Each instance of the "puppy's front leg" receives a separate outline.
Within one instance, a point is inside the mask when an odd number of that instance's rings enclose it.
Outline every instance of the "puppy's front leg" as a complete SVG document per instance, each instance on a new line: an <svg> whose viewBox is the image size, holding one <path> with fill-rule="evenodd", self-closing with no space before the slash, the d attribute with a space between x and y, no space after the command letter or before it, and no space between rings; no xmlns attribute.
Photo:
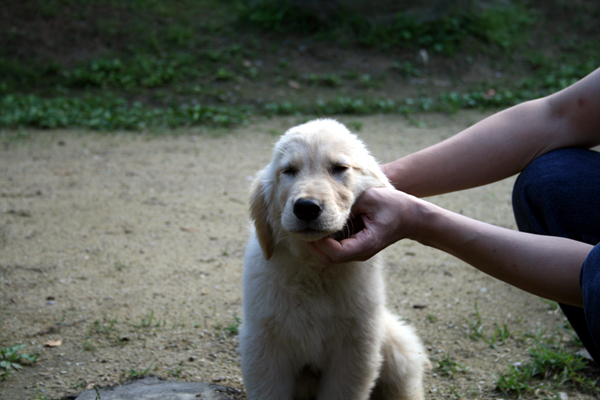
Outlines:
<svg viewBox="0 0 600 400"><path fill-rule="evenodd" d="M340 349L338 355L332 359L330 364L324 374L318 395L316 400L367 400L378 375L379 368L382 361L380 353L374 349L366 351L349 345L346 350Z"/></svg>
<svg viewBox="0 0 600 400"><path fill-rule="evenodd" d="M289 400L293 399L294 382L294 376L288 358L284 357L283 353L272 348L267 350L263 347L258 345L256 346L249 346L245 349L242 360L242 366L244 382L247 394L248 400Z"/></svg>

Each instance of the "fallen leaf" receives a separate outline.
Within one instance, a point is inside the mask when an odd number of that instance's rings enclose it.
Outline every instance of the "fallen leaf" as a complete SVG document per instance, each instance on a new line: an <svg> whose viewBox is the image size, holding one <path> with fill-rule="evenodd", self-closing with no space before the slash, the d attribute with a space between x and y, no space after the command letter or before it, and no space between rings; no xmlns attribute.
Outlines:
<svg viewBox="0 0 600 400"><path fill-rule="evenodd" d="M293 80L290 80L288 83L289 86L294 89L300 89L301 85L297 82Z"/></svg>
<svg viewBox="0 0 600 400"><path fill-rule="evenodd" d="M45 343L43 344L47 347L58 347L62 345L62 340L60 339L52 341L52 340Z"/></svg>

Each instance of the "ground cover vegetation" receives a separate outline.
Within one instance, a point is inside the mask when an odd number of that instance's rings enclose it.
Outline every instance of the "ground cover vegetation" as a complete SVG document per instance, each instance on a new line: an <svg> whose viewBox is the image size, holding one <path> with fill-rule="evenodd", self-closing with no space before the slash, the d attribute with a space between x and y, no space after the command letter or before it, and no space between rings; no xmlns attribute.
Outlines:
<svg viewBox="0 0 600 400"><path fill-rule="evenodd" d="M600 7L593 2L527 1L429 22L400 15L387 24L378 24L359 16L343 12L323 21L284 2L267 2L199 0L139 0L124 2L112 0L37 0L26 2L6 0L0 20L0 128L31 127L41 128L78 127L102 130L144 130L196 125L228 126L246 122L254 116L396 113L408 114L421 111L451 112L464 108L505 107L561 89L595 69L600 62L597 40L600 36ZM468 71L473 71L471 79L464 79Z"/></svg>

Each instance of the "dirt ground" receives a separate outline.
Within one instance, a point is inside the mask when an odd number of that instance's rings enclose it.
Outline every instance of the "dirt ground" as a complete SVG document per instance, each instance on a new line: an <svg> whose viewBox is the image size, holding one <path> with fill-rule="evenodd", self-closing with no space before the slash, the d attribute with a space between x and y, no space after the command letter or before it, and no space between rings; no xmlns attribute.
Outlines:
<svg viewBox="0 0 600 400"><path fill-rule="evenodd" d="M9 141L16 132L5 132L0 150L0 347L25 344L24 353L40 355L39 360L0 382L0 399L52 399L79 392L87 388L116 384L145 373L169 379L212 382L243 389L235 331L242 315L241 272L248 227L247 194L252 175L269 161L272 142L289 127L303 121L292 117L259 121L231 130L187 130L174 137L119 133L111 135L74 131L32 132L33 140ZM529 360L527 334L563 335L567 347L572 337L564 329L565 319L554 305L490 278L446 254L406 240L386 250L389 306L418 328L435 367L426 376L427 398L506 398L495 389L496 375L516 363ZM379 161L386 162L439 141L481 119L486 115L471 111L451 116L432 114L415 116L411 121L399 116L344 117L339 119L358 133ZM490 223L515 229L510 203L513 178L482 188L429 199L438 205ZM503 343L498 339L493 347L485 340L472 338L472 327L479 327L490 342L497 326L513 334ZM592 399L574 390L565 390L568 398ZM443 366L454 365L453 377L444 372ZM552 393L540 392L533 398L554 397Z"/></svg>

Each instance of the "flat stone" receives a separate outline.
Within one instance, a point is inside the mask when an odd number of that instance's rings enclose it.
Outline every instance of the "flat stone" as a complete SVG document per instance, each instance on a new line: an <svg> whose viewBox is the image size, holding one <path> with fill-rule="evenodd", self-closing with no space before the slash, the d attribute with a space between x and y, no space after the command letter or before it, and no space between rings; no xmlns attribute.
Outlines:
<svg viewBox="0 0 600 400"><path fill-rule="evenodd" d="M98 388L98 394L94 388L78 394L67 396L62 400L97 400L99 395L101 400L237 400L241 398L241 391L228 387L213 384L197 382L184 382L165 380L161 380L155 376L146 376L146 377L110 387Z"/></svg>

